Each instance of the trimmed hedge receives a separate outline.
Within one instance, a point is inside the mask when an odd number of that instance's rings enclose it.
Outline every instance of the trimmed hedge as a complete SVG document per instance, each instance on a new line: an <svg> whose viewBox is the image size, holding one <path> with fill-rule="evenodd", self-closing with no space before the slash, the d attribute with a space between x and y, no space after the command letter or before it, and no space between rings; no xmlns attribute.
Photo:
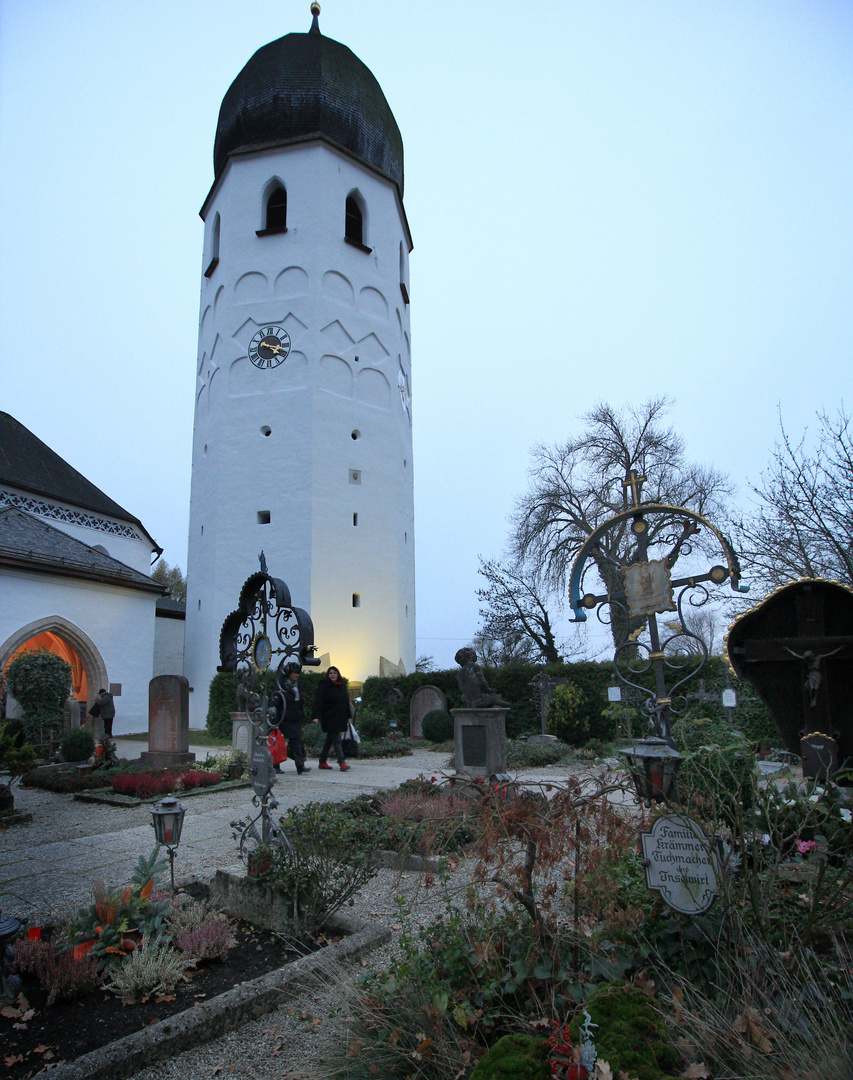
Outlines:
<svg viewBox="0 0 853 1080"><path fill-rule="evenodd" d="M617 711L608 707L607 689L615 680L613 662L583 662L545 665L546 675L568 681L579 693L574 720L578 728L586 732L585 738L611 742L618 734ZM456 669L416 673L403 677L386 678L374 676L365 680L361 695L363 716L388 717L390 711L384 700L392 687L403 695L396 712L401 733L407 733L410 702L415 690L424 685L436 685L446 694L448 710L463 706ZM543 668L530 664L517 664L499 668L483 668L489 685L512 706L507 716L507 737L540 732L541 725L532 697L531 679ZM750 741L778 742L779 738L772 720L750 686L734 680L740 702L735 712L735 724ZM220 738L231 739L230 713L237 710L236 675L219 672L211 682L207 729ZM706 691L719 691L725 686L727 665L722 657L711 657L702 670ZM299 688L303 699L305 716L309 720L317 685L323 676L315 672L303 672L299 678ZM727 719L723 706L705 702L691 703L688 715ZM631 677L636 683L653 688L653 671ZM698 680L694 679L683 688L688 694L698 691Z"/></svg>
<svg viewBox="0 0 853 1080"><path fill-rule="evenodd" d="M210 684L208 712L206 722L207 730L216 737L230 740L232 732L231 713L238 711L237 690L239 681L235 673L221 672L215 675ZM306 722L310 721L310 715L317 689L323 674L315 672L302 672L299 677L298 684ZM273 687L275 680L275 672L269 672L267 677L269 689Z"/></svg>

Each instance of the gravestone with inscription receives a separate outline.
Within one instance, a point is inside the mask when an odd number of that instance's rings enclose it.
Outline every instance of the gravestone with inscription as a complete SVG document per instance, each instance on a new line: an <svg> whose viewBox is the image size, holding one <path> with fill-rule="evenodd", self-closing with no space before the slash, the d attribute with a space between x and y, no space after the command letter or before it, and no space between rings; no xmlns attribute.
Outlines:
<svg viewBox="0 0 853 1080"><path fill-rule="evenodd" d="M446 696L440 688L432 685L425 685L420 687L413 693L410 703L410 736L414 738L423 738L423 720L428 712L440 709L447 713L447 703Z"/></svg>
<svg viewBox="0 0 853 1080"><path fill-rule="evenodd" d="M249 755L252 743L252 723L246 712L230 712L232 727L232 750L242 752Z"/></svg>
<svg viewBox="0 0 853 1080"><path fill-rule="evenodd" d="M725 641L730 662L736 673L750 681L770 711L787 751L800 755L802 737L820 735L836 740L839 768L853 762L853 591L841 584L819 579L803 579L776 590L755 608L739 617L733 624Z"/></svg>
<svg viewBox="0 0 853 1080"><path fill-rule="evenodd" d="M189 752L189 682L183 675L161 675L152 679L149 684L149 749L141 754L141 758L145 763L164 767L195 762L195 754Z"/></svg>
<svg viewBox="0 0 853 1080"><path fill-rule="evenodd" d="M833 780L838 767L838 747L836 741L830 737L819 733L812 733L801 740L802 769L804 779L813 779L824 783L828 780Z"/></svg>
<svg viewBox="0 0 853 1080"><path fill-rule="evenodd" d="M706 834L694 820L681 815L668 815L656 819L650 832L641 832L647 887L659 891L663 899L672 909L683 914L696 915L708 910L718 892L716 860L713 856Z"/></svg>

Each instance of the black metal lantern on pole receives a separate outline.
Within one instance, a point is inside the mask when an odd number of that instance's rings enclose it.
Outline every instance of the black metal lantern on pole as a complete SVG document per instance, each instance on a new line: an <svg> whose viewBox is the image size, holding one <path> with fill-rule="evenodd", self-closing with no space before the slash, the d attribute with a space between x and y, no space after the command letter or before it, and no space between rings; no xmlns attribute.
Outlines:
<svg viewBox="0 0 853 1080"><path fill-rule="evenodd" d="M165 797L151 809L152 824L157 842L167 848L169 856L172 894L175 892L174 867L174 861L175 853L180 841L183 822L186 810L173 795Z"/></svg>
<svg viewBox="0 0 853 1080"><path fill-rule="evenodd" d="M650 737L635 741L630 747L621 749L619 753L625 757L631 775L638 801L642 804L650 805L654 802L666 802L677 798L677 774L682 758L681 754L667 743L665 739L657 737Z"/></svg>

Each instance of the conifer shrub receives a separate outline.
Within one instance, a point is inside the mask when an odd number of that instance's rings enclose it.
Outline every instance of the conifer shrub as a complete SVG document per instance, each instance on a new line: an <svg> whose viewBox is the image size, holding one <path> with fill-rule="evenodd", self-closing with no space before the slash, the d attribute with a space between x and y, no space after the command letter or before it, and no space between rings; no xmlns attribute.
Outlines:
<svg viewBox="0 0 853 1080"><path fill-rule="evenodd" d="M433 743L441 743L454 739L454 720L450 714L441 709L435 709L426 713L423 719L422 729L424 738Z"/></svg>
<svg viewBox="0 0 853 1080"><path fill-rule="evenodd" d="M73 729L66 734L61 743L61 752L64 761L71 763L83 762L89 759L95 751L95 740L92 732L85 728L79 727Z"/></svg>
<svg viewBox="0 0 853 1080"><path fill-rule="evenodd" d="M389 733L390 729L388 717L383 714L376 712L369 712L361 710L357 718L357 727L362 739L373 740L381 739Z"/></svg>
<svg viewBox="0 0 853 1080"><path fill-rule="evenodd" d="M570 683L565 685L557 686L551 701L546 722L547 731L569 746L583 746L589 735L588 719L584 705L584 696L580 688Z"/></svg>

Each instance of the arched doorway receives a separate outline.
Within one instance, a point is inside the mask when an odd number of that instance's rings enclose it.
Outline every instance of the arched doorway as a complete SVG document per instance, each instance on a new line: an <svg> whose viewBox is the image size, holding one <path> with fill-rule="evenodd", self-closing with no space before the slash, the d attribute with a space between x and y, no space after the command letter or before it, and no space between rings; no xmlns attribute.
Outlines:
<svg viewBox="0 0 853 1080"><path fill-rule="evenodd" d="M7 639L0 647L0 670L4 671L11 660L21 651L42 647L63 657L72 666L72 694L81 704L81 710L84 716L100 687L108 687L106 667L98 649L88 636L71 622L59 616L54 616L38 620L21 628Z"/></svg>

